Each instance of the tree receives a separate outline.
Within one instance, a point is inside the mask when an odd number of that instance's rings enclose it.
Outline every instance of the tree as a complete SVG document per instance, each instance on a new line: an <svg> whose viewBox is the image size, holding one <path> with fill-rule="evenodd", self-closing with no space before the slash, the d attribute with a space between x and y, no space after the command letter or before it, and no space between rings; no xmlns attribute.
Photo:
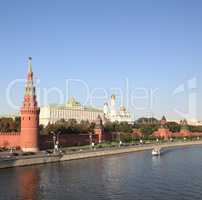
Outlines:
<svg viewBox="0 0 202 200"><path fill-rule="evenodd" d="M120 133L120 140L123 142L127 142L125 143L130 142L134 139L133 138L132 135L130 133L126 132L124 133Z"/></svg>
<svg viewBox="0 0 202 200"><path fill-rule="evenodd" d="M191 125L188 126L190 131L193 132L202 132L202 126L189 126Z"/></svg>
<svg viewBox="0 0 202 200"><path fill-rule="evenodd" d="M115 132L115 130L114 123L113 123L109 121L105 123L104 126L104 131L107 132Z"/></svg>
<svg viewBox="0 0 202 200"><path fill-rule="evenodd" d="M158 119L151 117L152 118L141 117L143 118L139 118L138 121L137 119L135 123L136 125L141 124L159 124L159 120L156 120Z"/></svg>
<svg viewBox="0 0 202 200"><path fill-rule="evenodd" d="M146 136L153 135L151 134L155 131L154 130L152 127L148 126L144 125L146 126L142 126L140 129L140 131L144 134L142 135Z"/></svg>
<svg viewBox="0 0 202 200"><path fill-rule="evenodd" d="M119 125L119 131L122 132L127 133L131 133L133 130L132 125L131 125L126 122L121 122Z"/></svg>
<svg viewBox="0 0 202 200"><path fill-rule="evenodd" d="M127 123L128 122L120 122L120 123L116 121L117 122L109 122L109 121L105 123L104 126L104 130L107 132L119 132L130 133L134 130L133 129L132 125Z"/></svg>
<svg viewBox="0 0 202 200"><path fill-rule="evenodd" d="M167 124L166 124L169 130L174 133L175 132L179 132L181 128L181 127L178 123L174 122L167 122Z"/></svg>
<svg viewBox="0 0 202 200"><path fill-rule="evenodd" d="M4 118L0 118L0 131L3 132L10 132L14 131L15 132L20 131L21 118L19 117L14 118L16 119L10 118L2 117Z"/></svg>
<svg viewBox="0 0 202 200"><path fill-rule="evenodd" d="M63 119L60 120L56 122L57 123L51 124L49 123L45 128L41 127L41 132L45 134L51 134L52 131L58 133L56 132L60 132L62 134L74 134L85 133L92 132L95 126L95 124L93 123L89 123L89 121L85 121L83 120L79 123L74 119L70 119L67 121L66 121Z"/></svg>

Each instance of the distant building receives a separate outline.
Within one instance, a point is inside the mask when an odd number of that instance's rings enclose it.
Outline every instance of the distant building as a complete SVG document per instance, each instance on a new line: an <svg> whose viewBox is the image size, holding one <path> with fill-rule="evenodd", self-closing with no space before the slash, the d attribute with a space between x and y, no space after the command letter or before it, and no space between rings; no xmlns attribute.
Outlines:
<svg viewBox="0 0 202 200"><path fill-rule="evenodd" d="M104 114L104 117L108 120L112 122L118 121L119 122L126 122L130 123L130 124L134 122L134 121L131 115L126 109L124 106L120 106L119 110L117 109L116 108L116 98L114 94L113 96L112 94L111 99L109 103L105 103L104 106L103 110Z"/></svg>
<svg viewBox="0 0 202 200"><path fill-rule="evenodd" d="M186 120L188 125L195 126L202 126L202 121L200 121L196 119L188 119ZM170 122L175 122L179 124L181 124L181 121L183 120L167 120Z"/></svg>
<svg viewBox="0 0 202 200"><path fill-rule="evenodd" d="M168 128L167 125L167 121L164 115L160 121L160 126L157 131L156 130L153 134L154 137L167 139L171 137L172 137L172 133L171 132Z"/></svg>
<svg viewBox="0 0 202 200"><path fill-rule="evenodd" d="M82 105L78 102L76 101L74 97L71 97L66 104L67 105L50 105L42 107L41 106L40 119L40 124L44 125L45 126L49 124L47 123L54 123L62 119L67 120L71 119L75 119L78 123L79 122L83 120L87 120L90 122L95 122L99 114L103 119L103 117L104 115L102 110L97 108L87 107Z"/></svg>
<svg viewBox="0 0 202 200"><path fill-rule="evenodd" d="M202 126L202 122L197 120L198 119L188 119L187 122L189 125L196 126Z"/></svg>

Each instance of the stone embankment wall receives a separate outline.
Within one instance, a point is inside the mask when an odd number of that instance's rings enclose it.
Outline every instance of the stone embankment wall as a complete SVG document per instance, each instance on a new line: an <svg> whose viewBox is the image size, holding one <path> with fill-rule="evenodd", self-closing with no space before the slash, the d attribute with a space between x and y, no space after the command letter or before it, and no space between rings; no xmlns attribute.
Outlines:
<svg viewBox="0 0 202 200"><path fill-rule="evenodd" d="M8 159L0 160L0 168L8 168L12 167L25 166L38 164L42 164L58 162L65 161L88 158L104 156L120 154L125 153L137 152L138 151L150 150L152 149L154 145L146 145L142 146L139 146L125 147L113 149L98 150L92 151L80 152L69 154L68 154L61 156L52 156L54 155L48 156L30 156L19 159ZM159 145L159 147L164 148L178 147L182 146L197 145L202 145L202 141L196 141L194 142L182 142L165 144Z"/></svg>

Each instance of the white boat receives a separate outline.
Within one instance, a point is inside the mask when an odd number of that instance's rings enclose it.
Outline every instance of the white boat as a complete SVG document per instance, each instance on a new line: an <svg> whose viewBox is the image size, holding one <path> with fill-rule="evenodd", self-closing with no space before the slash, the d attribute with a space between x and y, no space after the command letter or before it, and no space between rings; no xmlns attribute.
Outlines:
<svg viewBox="0 0 202 200"><path fill-rule="evenodd" d="M155 156L159 156L161 153L161 149L159 148L154 148L152 151L152 155Z"/></svg>

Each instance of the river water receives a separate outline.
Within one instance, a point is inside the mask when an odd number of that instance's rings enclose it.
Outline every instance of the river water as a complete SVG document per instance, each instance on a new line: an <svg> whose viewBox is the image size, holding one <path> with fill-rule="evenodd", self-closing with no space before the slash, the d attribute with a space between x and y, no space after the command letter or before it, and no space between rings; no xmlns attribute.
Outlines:
<svg viewBox="0 0 202 200"><path fill-rule="evenodd" d="M0 170L0 200L89 200L176 200L197 200L202 199L202 146L183 147L167 150L159 157L152 157L150 151L140 152L113 156L71 161L60 163L51 164Z"/></svg>

